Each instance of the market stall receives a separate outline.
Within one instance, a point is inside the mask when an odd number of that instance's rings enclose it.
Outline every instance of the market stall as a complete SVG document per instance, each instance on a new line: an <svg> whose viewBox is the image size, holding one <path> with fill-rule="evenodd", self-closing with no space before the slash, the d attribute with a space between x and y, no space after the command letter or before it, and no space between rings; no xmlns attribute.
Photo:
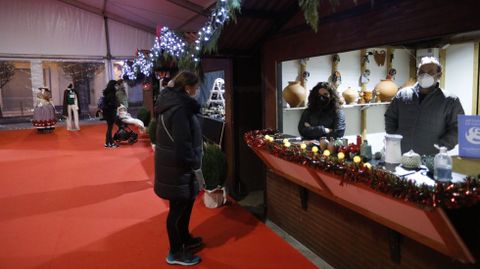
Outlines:
<svg viewBox="0 0 480 269"><path fill-rule="evenodd" d="M311 211L308 193L325 198L341 207L346 208L381 225L447 256L463 263L474 263L478 260L479 248L478 241L472 245L469 239L478 237L478 231L458 231L458 218L447 212L469 207L469 214L478 214L480 209L477 204L480 200L479 177L471 177L455 174L454 181L446 183L432 182L433 184L419 184L412 178L401 176L378 165L374 166L364 161L357 155L342 151L334 154L327 150L322 152L314 141L299 141L269 130L248 132L245 136L245 141L269 169L273 173L299 187L298 197L303 210ZM390 254L391 259L401 263L400 253L407 251L398 244ZM313 237L317 237L311 227L299 223ZM465 241L465 233L469 237Z"/></svg>

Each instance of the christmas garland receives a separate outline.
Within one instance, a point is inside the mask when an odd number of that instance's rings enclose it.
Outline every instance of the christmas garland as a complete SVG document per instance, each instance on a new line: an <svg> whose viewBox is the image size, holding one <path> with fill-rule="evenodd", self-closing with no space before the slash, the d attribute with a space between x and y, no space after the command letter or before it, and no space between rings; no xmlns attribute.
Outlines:
<svg viewBox="0 0 480 269"><path fill-rule="evenodd" d="M403 201L413 203L422 208L429 209L437 207L452 209L460 208L474 205L480 201L480 180L478 176L467 176L462 183L451 183L453 182L442 183L438 182L435 186L430 186L425 184L417 185L414 181L401 179L389 171L372 167L369 163L363 162L361 156L354 156L352 162L345 161L345 153L341 152L334 156L327 150L322 153L318 153L318 149L315 145L308 151L306 144L291 144L287 139L281 143L275 142L274 137L279 134L272 129L265 129L252 131L245 133L244 138L245 142L251 147L268 151L275 156L285 160L323 171L334 175L340 178L340 184L352 183L356 183L364 185L376 191L386 194Z"/></svg>
<svg viewBox="0 0 480 269"><path fill-rule="evenodd" d="M153 73L153 69L166 57L172 57L180 70L198 71L200 58L202 54L211 53L216 51L218 40L224 25L229 21L236 21L236 12L240 10L241 4L241 0L218 0L215 8L211 10L209 18L202 28L198 30L195 41L190 45L182 35L176 33L167 27L162 27L155 40L151 50L143 51L137 51L136 58L132 61L125 61L122 67L122 77L130 80L134 80L142 76L148 77Z"/></svg>

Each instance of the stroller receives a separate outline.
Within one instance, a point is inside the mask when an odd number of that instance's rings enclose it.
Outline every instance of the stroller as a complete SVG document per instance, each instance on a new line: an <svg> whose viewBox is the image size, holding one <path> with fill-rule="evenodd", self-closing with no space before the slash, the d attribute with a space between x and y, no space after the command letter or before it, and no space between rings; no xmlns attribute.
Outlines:
<svg viewBox="0 0 480 269"><path fill-rule="evenodd" d="M137 142L138 138L138 134L133 131L129 126L129 125L125 123L117 116L115 120L116 125L118 126L118 130L116 132L113 137L113 140L117 143L119 143L123 141L127 141L129 144L133 144Z"/></svg>

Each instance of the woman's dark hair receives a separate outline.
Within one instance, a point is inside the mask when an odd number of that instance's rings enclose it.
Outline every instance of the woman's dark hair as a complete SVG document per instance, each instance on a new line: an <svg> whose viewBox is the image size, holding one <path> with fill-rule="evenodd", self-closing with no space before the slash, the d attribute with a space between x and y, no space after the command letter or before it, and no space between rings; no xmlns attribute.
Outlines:
<svg viewBox="0 0 480 269"><path fill-rule="evenodd" d="M318 97L320 96L319 91L319 89L323 88L327 90L329 92L331 101L328 106L326 110L332 110L337 111L340 109L341 105L340 100L336 91L331 85L330 83L326 82L320 82L315 86L313 87L309 94L308 101L308 107L312 109L316 109L318 106Z"/></svg>
<svg viewBox="0 0 480 269"><path fill-rule="evenodd" d="M115 87L117 83L117 81L115 80L110 80L107 84L106 88L104 90L104 94L111 92L115 92Z"/></svg>
<svg viewBox="0 0 480 269"><path fill-rule="evenodd" d="M173 88L180 91L181 90L185 90L186 85L187 86L194 86L198 84L199 80L198 76L194 73L187 71L182 71L173 78L174 85Z"/></svg>

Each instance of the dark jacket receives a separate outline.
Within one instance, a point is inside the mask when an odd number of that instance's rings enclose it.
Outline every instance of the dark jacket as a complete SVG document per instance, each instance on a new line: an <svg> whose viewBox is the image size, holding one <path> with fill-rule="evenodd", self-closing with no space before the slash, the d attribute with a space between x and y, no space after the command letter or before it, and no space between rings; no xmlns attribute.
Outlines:
<svg viewBox="0 0 480 269"><path fill-rule="evenodd" d="M333 110L327 110L307 108L304 111L299 122L298 127L299 132L304 139L318 139L321 137L335 137L333 138L343 137L346 128L345 123L345 118L344 113L341 109L337 111ZM325 128L332 129L332 132L328 134L325 132ZM305 127L305 122L308 122L312 127Z"/></svg>
<svg viewBox="0 0 480 269"><path fill-rule="evenodd" d="M114 121L116 114L116 109L118 105L117 99L116 96L116 92L114 88L107 88L103 91L104 101L104 107L102 111L103 113L103 118L108 121Z"/></svg>
<svg viewBox="0 0 480 269"><path fill-rule="evenodd" d="M63 110L62 112L64 116L66 116L68 115L67 108L68 107L67 100L67 92L71 89L69 88L68 88L64 90L63 103ZM80 102L79 95L76 89L72 89L75 93L77 97L78 107L78 113L80 116L81 112L80 107Z"/></svg>
<svg viewBox="0 0 480 269"><path fill-rule="evenodd" d="M398 134L402 135L401 146L402 153L406 152L412 149L417 153L431 155L438 153L438 151L434 146L434 144L447 147L450 151L457 143L458 139L458 127L457 116L465 113L458 97L439 88L438 84L432 92L426 95L422 102L419 101L419 86L417 82L413 87L404 88L399 91L393 99L384 115L385 117L385 129L388 134Z"/></svg>
<svg viewBox="0 0 480 269"><path fill-rule="evenodd" d="M160 93L155 106L157 128L156 135L155 164L155 181L154 188L155 192L159 197L170 200L181 199L194 199L200 189L197 181L194 176L193 170L201 168L202 148L202 137L201 128L196 115L200 110L200 106L195 99L188 96L187 93L170 88L166 88ZM165 126L172 137L169 137L162 123L162 115Z"/></svg>

